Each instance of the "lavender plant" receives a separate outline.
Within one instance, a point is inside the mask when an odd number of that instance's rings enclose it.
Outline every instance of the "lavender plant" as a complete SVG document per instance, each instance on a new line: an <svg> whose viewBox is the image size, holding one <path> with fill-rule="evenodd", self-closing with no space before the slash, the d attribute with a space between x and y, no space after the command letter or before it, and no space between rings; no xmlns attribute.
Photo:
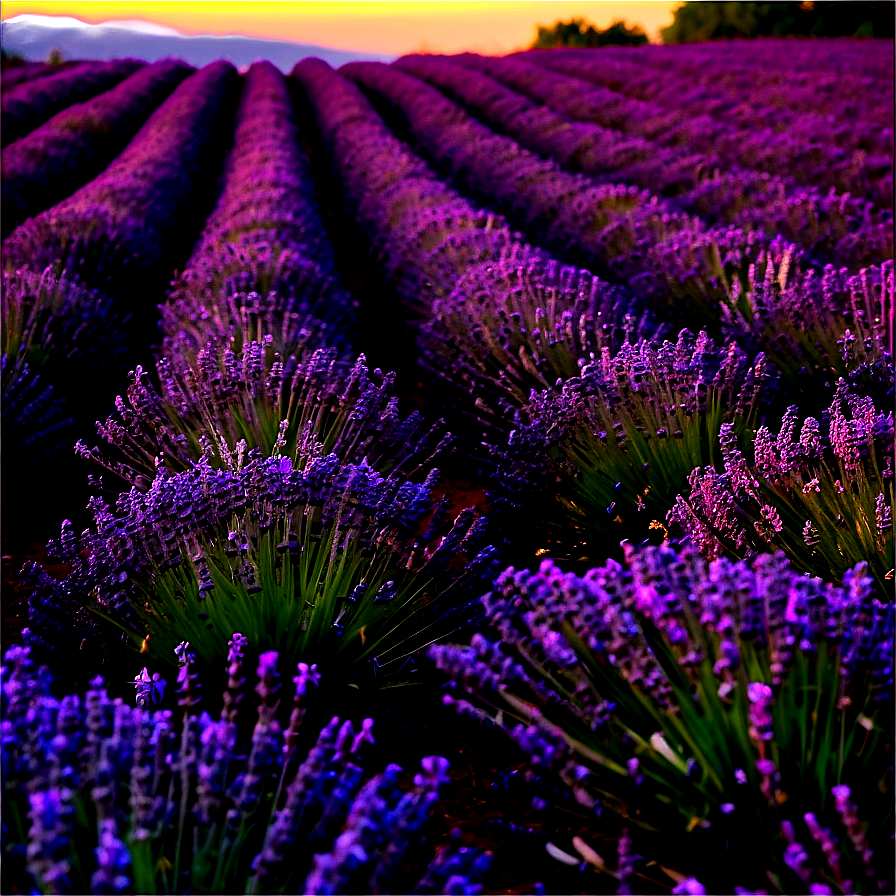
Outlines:
<svg viewBox="0 0 896 896"><path fill-rule="evenodd" d="M3 354L10 359L19 358L37 372L48 370L58 378L66 367L70 372L73 364L89 370L106 365L106 371L120 359L125 347L121 316L114 311L112 301L97 291L89 289L64 275L58 276L49 268L41 272L21 271L0 273L0 314Z"/></svg>
<svg viewBox="0 0 896 896"><path fill-rule="evenodd" d="M553 389L558 381L576 376L584 363L595 358L605 348L614 350L630 338L649 329L646 320L625 314L629 305L621 292L585 271L561 265L555 261L505 251L499 259L472 266L459 278L452 294L434 301L432 318L423 325L424 362L451 385L476 397L477 407L488 401L488 393L496 393L495 405L503 406L507 420L528 400L531 389Z"/></svg>
<svg viewBox="0 0 896 896"><path fill-rule="evenodd" d="M2 436L4 444L4 455L7 462L26 472L28 463L44 463L47 455L59 451L72 432L73 422L67 411L66 403L57 397L52 386L45 383L40 374L36 374L22 356L3 355L0 364L0 394L2 394L3 416Z"/></svg>
<svg viewBox="0 0 896 896"><path fill-rule="evenodd" d="M64 277L56 278L49 269L41 274L23 271L10 274L4 271L0 283L0 322L2 326L2 391L4 456L9 468L18 470L18 483L6 482L9 493L15 490L20 482L27 488L34 488L35 481L47 478L43 467L49 453L56 454L71 437L82 393L71 385L71 378L76 375L81 389L89 393L97 391L102 374L107 375L123 362L125 343L121 318L114 313L111 300L95 291L88 290Z"/></svg>
<svg viewBox="0 0 896 896"><path fill-rule="evenodd" d="M394 764L370 778L363 755L373 740L373 719L365 719L359 728L334 716L315 737L301 725L320 678L314 666L298 665L291 713L285 726L277 715L282 699L277 652L264 652L257 658L257 718L252 729L248 700L240 706L247 676L246 637L235 633L229 643L224 708L217 720L198 710L200 686L188 644L178 647L177 714L164 706L157 673L137 676L137 708L111 696L103 678L93 678L84 694L53 695L50 671L34 664L28 648L8 648L2 669L3 846L7 880L16 872L15 886L50 892L156 893L295 892L320 893L405 891L407 870L402 866L408 846L417 840L448 776L448 761L438 756L425 757L411 785L399 778L403 770ZM461 881L464 888L438 892L475 892L488 863L466 863Z"/></svg>
<svg viewBox="0 0 896 896"><path fill-rule="evenodd" d="M300 470L280 453L267 457L242 445L232 448L227 468L216 469L203 457L187 471L171 475L162 467L146 492L133 489L110 508L99 497L91 501L95 527L78 538L67 521L50 552L73 565L68 579L54 585L38 567L30 566L25 580L35 583L28 641L66 656L78 650L80 639L106 638L113 653L118 635L123 634L125 654L135 657L140 649L161 663L170 663L174 644L186 637L200 660L213 664L226 653L227 633L239 627L255 650L276 649L291 662L314 661L340 681L353 681L397 671L409 652L456 626L470 610L470 589L489 572L496 549L485 545L486 520L467 507L452 522L447 499L435 500L436 470L418 485L395 471L385 478L365 463L344 463L334 454L316 458ZM59 607L83 622L85 611L101 623L85 636L73 626L58 626Z"/></svg>
<svg viewBox="0 0 896 896"><path fill-rule="evenodd" d="M714 464L718 434L724 422L740 431L759 418L772 376L761 354L752 365L735 343L718 347L704 332L696 336L684 329L675 343L667 341L658 346L646 340L625 344L615 355L606 350L581 368L580 374L564 382L560 390L533 394L523 413L529 422L511 435L504 466L511 481L517 469L539 468L539 452L545 452L560 478L559 487L552 481L551 488L574 527L592 537L615 531L641 540L651 529L663 529L662 521L695 462Z"/></svg>
<svg viewBox="0 0 896 896"><path fill-rule="evenodd" d="M176 352L156 363L161 388L157 391L142 367L133 371L127 396L115 402L119 412L97 428L111 450L111 456L78 442L76 452L107 467L132 485L147 488L160 465L172 473L188 470L203 457L216 469L234 468L234 453L259 448L265 457L276 452L292 460L295 469L304 469L310 461L335 453L343 462L366 463L382 474L397 472L414 477L450 448L451 436L425 422L417 411L402 419L394 392L395 375L369 370L363 355L351 366L340 360L335 349L319 349L302 360L280 358L270 338L245 343L238 352L210 340L192 363Z"/></svg>
<svg viewBox="0 0 896 896"><path fill-rule="evenodd" d="M792 388L799 388L805 399L813 400L820 386L831 388L839 377L861 377L868 383L877 382L881 399L892 387L892 370L894 311L894 270L892 261L862 270L855 275L828 266L821 275L812 270L792 270L790 254L784 254L776 265L774 257L763 259L763 264L749 267L745 281L731 281L729 297L721 306L723 330L742 344L761 348L782 374L784 382Z"/></svg>
<svg viewBox="0 0 896 896"><path fill-rule="evenodd" d="M586 862L617 877L622 888L637 870L634 849L655 859L686 892L731 892L734 884L788 892L887 892L892 885L892 759L894 607L878 601L864 563L847 572L841 588L793 571L783 554L757 556L750 563L720 559L708 563L690 546L678 551L665 546L629 551L626 567L612 561L579 577L544 561L537 572L506 570L482 601L498 640L477 633L469 647L436 645L429 654L453 682L444 702L463 712L493 720L528 754L533 771L556 771L596 820L604 809L621 814L628 828L615 870L581 837L578 852Z"/></svg>
<svg viewBox="0 0 896 896"><path fill-rule="evenodd" d="M739 558L754 550L782 549L798 568L832 581L860 561L865 561L881 594L892 594L894 547L892 523L894 512L894 427L892 410L879 410L871 398L859 395L841 379L831 406L817 419L809 416L800 423L799 409L791 406L784 415L777 433L762 425L752 438L752 452L744 454L730 425L722 425L719 435L723 473L711 468L695 468L688 478L689 494L679 495L668 520L679 525L709 558L727 554Z"/></svg>

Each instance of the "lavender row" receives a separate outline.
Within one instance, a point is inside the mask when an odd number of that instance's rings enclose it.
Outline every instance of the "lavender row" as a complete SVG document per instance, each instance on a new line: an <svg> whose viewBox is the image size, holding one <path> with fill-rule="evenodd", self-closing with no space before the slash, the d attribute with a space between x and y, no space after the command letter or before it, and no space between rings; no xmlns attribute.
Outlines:
<svg viewBox="0 0 896 896"><path fill-rule="evenodd" d="M744 126L760 121L765 126L785 127L796 119L813 120L821 138L847 148L862 148L886 154L892 152L893 133L879 127L880 122L892 119L893 86L889 77L856 77L840 71L832 75L830 47L826 46L816 52L816 69L782 72L768 71L755 64L753 54L746 47L736 63L728 53L724 56L695 52L693 47L682 47L671 53L658 48L628 54L611 51L601 56L600 67L602 84L638 99L690 109L692 114L710 113ZM866 126L875 123L879 128L872 130ZM850 131L857 121L863 126Z"/></svg>
<svg viewBox="0 0 896 896"><path fill-rule="evenodd" d="M892 173L889 157L880 154L868 160L863 153L847 154L833 144L811 142L810 135L800 134L798 121L786 134L754 126L738 130L707 115L691 116L687 110L668 110L659 104L635 100L601 85L587 63L570 57L533 54L532 58L538 68L576 79L578 88L586 94L589 119L605 125L612 118L621 126L635 134L657 141L661 145L681 145L697 152L715 152L729 166L751 167L782 176L792 175L802 183L853 194L869 199L883 209L892 209ZM543 83L537 89L544 90L547 84Z"/></svg>
<svg viewBox="0 0 896 896"><path fill-rule="evenodd" d="M167 354L187 351L194 356L212 334L224 343L251 318L255 321L242 337L251 339L251 331L274 337L277 350L286 357L298 351L301 342L306 348L324 344L345 346L353 323L352 301L338 283L332 250L321 219L308 162L300 146L292 104L283 76L269 63L255 63L246 74L234 130L233 143L225 163L218 200L182 273L173 285L169 300L162 308L162 324Z"/></svg>
<svg viewBox="0 0 896 896"><path fill-rule="evenodd" d="M281 679L276 651L257 654L257 712L253 728L247 682L246 638L234 632L225 668L224 706L218 719L199 709L201 683L187 642L178 645L177 708L152 708L165 701L166 680L145 668L134 679L138 707L129 707L101 677L91 679L85 692L54 696L50 671L35 665L27 648L13 647L6 652L2 672L2 724L4 879L44 892L270 892L275 889L318 894L369 891L477 893L491 854L444 847L424 873L421 891L405 880L408 848L417 842L448 778L449 762L440 756L424 757L412 782L401 782L402 769L393 763L374 776L365 769L374 739L374 719L365 718L358 727L335 716L314 735L303 722L321 681L316 667L299 663L288 723L278 719Z"/></svg>
<svg viewBox="0 0 896 896"><path fill-rule="evenodd" d="M348 207L375 251L383 273L419 321L418 332L424 364L444 378L458 399L471 402L471 394L486 417L506 402L505 427L532 387L545 388L577 371L577 358L620 344L629 299L586 271L563 267L544 252L527 245L500 218L479 209L450 189L396 138L354 84L318 61L300 63L293 74L305 91ZM638 326L631 320L630 328L637 336Z"/></svg>
<svg viewBox="0 0 896 896"><path fill-rule="evenodd" d="M145 319L149 310L141 304L166 279L177 263L185 241L192 243L199 214L203 213L219 166L219 144L231 117L237 84L236 72L227 62L212 64L184 80L170 97L156 110L126 148L102 174L68 198L17 228L3 243L6 270L29 268L40 271L50 264L78 275L87 286L96 286L118 299L126 310Z"/></svg>
<svg viewBox="0 0 896 896"><path fill-rule="evenodd" d="M656 50L672 60L681 52L698 60L713 60L723 55L730 60L730 68L735 71L746 68L758 71L760 79L765 72L769 77L797 78L802 74L817 75L821 78L870 79L884 85L892 69L894 58L892 44L884 41L872 40L855 40L851 38L816 40L787 40L786 45L787 53L781 53L782 42L776 39L760 38L738 46L739 54L730 54L730 45L720 42L661 48Z"/></svg>
<svg viewBox="0 0 896 896"><path fill-rule="evenodd" d="M573 175L521 148L514 140L497 135L425 83L379 63L352 63L342 70L385 99L428 156L436 160L451 179L539 233L545 233L546 245L596 272L627 284L632 294L644 298L660 316L692 323L695 319L718 332L719 308L733 303L732 285L746 286L750 264L785 266L796 280L802 263L797 249L779 238L769 241L752 231L739 228L706 229L699 220L671 210L668 204L632 187L594 185L581 175ZM842 237L842 251L861 253L876 245L868 234L846 232ZM868 232L883 242L893 235L886 223L875 222Z"/></svg>
<svg viewBox="0 0 896 896"><path fill-rule="evenodd" d="M595 181L632 183L675 198L670 203L713 224L731 224L765 231L770 238L779 234L799 244L824 261L854 266L879 260L874 251L891 252L885 241L891 230L888 222L877 221L868 202L809 191L787 180L747 171L706 174L714 168L714 158L656 146L648 141L589 124L573 121L510 90L484 73L453 64L450 58L404 57L393 65L438 87L497 130L520 142L524 147L556 161L565 168L584 173ZM855 241L852 237L863 230L877 233L885 245L876 246L872 240Z"/></svg>
<svg viewBox="0 0 896 896"><path fill-rule="evenodd" d="M6 146L25 135L71 104L85 100L109 89L145 64L134 60L117 60L111 62L86 63L57 73L48 77L26 82L4 93L2 100L2 145Z"/></svg>
<svg viewBox="0 0 896 896"><path fill-rule="evenodd" d="M70 106L4 150L2 176L3 236L28 218L59 202L101 173L126 146L153 111L193 69L184 63L166 60L140 69L117 86L88 101Z"/></svg>
<svg viewBox="0 0 896 896"><path fill-rule="evenodd" d="M33 62L15 66L4 66L0 80L2 80L2 88L7 91L23 83L58 73L75 65L82 64L76 61L70 61L57 64L41 62Z"/></svg>
<svg viewBox="0 0 896 896"><path fill-rule="evenodd" d="M564 172L555 162L538 157L509 138L498 135L429 85L386 65L375 63L351 63L340 70L388 103L416 143L454 183L521 222L529 231L543 233L546 245L599 274L611 273L626 280L634 271L636 247L643 252L664 239L685 230L703 231L699 222L673 210L668 204L645 191L622 185L595 185L582 176Z"/></svg>

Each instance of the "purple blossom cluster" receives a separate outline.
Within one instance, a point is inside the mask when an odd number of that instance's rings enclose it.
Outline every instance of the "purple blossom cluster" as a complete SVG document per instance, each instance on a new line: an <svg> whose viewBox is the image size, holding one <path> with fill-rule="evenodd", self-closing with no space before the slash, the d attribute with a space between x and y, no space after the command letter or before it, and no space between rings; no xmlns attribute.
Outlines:
<svg viewBox="0 0 896 896"><path fill-rule="evenodd" d="M70 105L3 151L2 191L3 213L2 232L4 236L25 220L61 201L101 173L126 146L152 112L193 69L176 60L164 60L139 69L116 86L84 102Z"/></svg>
<svg viewBox="0 0 896 896"><path fill-rule="evenodd" d="M132 372L127 395L116 402L117 412L97 428L107 446L106 453L78 441L75 452L99 463L133 485L145 490L162 464L172 473L189 470L202 456L216 467L233 468L248 449L259 448L265 457L276 453L291 459L295 469L304 469L309 462L335 453L345 463L365 463L382 473L398 472L411 478L430 469L433 460L451 451L451 437L441 426L428 424L417 411L405 416L399 414L394 375L369 370L363 355L350 368L333 349L318 349L299 362L293 357L287 365L271 347L271 337L262 342L246 342L238 352L222 348L211 338L193 363L177 353L161 358L156 365L161 388L158 392L141 366Z"/></svg>
<svg viewBox="0 0 896 896"><path fill-rule="evenodd" d="M735 342L719 346L703 332L696 336L684 329L675 341L659 343L643 340L626 343L615 354L605 350L555 389L534 392L522 410L520 427L512 433L504 456L495 495L496 501L519 505L519 482L534 477L533 489L543 493L547 501L546 516L556 516L558 499L565 509L561 526L569 529L569 522L592 535L615 532L640 541L653 529L663 530L662 521L691 470L713 460L720 428L724 423L738 431L758 420L767 404L774 379L761 353L753 363Z"/></svg>
<svg viewBox="0 0 896 896"><path fill-rule="evenodd" d="M452 520L447 503L433 497L439 471L432 470L420 485L397 472L384 477L365 463L345 463L332 453L296 469L288 456L264 457L258 448L247 451L238 445L229 465L216 469L203 457L188 470L173 475L161 468L146 492L134 488L119 498L114 509L97 497L91 503L95 525L78 537L67 520L50 552L73 567L69 577L58 583L36 565L29 566L24 580L34 585L26 643L61 656L111 635L95 622L66 628L59 616L84 616L89 606L128 632L132 643L167 661L178 632L189 636L194 650L206 662L225 655L226 632L240 620L254 648L275 647L297 659L333 662L341 655L340 674L361 661L371 673L398 660L387 654L420 637L452 622L473 599L469 592L490 576L497 551L486 543L487 520L469 507Z"/></svg>
<svg viewBox="0 0 896 896"><path fill-rule="evenodd" d="M184 711L179 720L170 709L155 708L165 687L158 674L137 676L137 708L111 695L102 677L92 679L85 693L55 697L50 670L34 663L28 648L12 647L5 652L1 675L4 850L10 861L21 862L25 885L53 892L125 893L154 891L185 892L200 887L254 893L290 885L303 893L393 892L408 872L403 863L409 846L417 840L448 777L449 762L440 756L425 757L411 785L399 779L403 769L393 764L371 778L364 769L365 746L373 742L373 719L365 719L357 731L351 721L333 717L311 741L306 754L294 747L305 708L313 701L307 692L308 668L300 665L292 719L284 731L276 715L279 688L278 653L262 653L258 661L258 712L248 743L244 731L249 712L223 712L217 721L206 710L196 715L195 700L178 700ZM437 856L424 878L431 883L426 892L476 893L489 860L475 851L452 849ZM231 683L245 665L243 636L235 633L228 672ZM196 684L186 643L180 652L182 693ZM189 862L183 847L195 844ZM141 678L162 686L154 691Z"/></svg>
<svg viewBox="0 0 896 896"><path fill-rule="evenodd" d="M741 557L752 551L782 548L800 568L835 579L860 560L866 560L882 593L888 593L894 550L892 519L894 512L894 432L893 411L877 407L872 398L858 394L840 379L833 402L819 418L802 416L796 406L786 410L777 433L766 426L759 427L752 439L752 451L743 452L729 423L720 429L721 473L712 467L696 467L688 478L689 494L679 495L669 515L669 522L678 524L709 558L728 553Z"/></svg>
<svg viewBox="0 0 896 896"><path fill-rule="evenodd" d="M29 133L60 111L74 103L86 100L115 86L145 64L132 59L121 59L108 62L88 62L60 71L50 76L26 81L5 92L2 101L2 145L5 147Z"/></svg>
<svg viewBox="0 0 896 896"><path fill-rule="evenodd" d="M764 350L793 395L799 393L801 401L817 401L816 386L823 386L826 397L840 377L848 378L882 399L892 389L894 298L896 287L892 260L854 274L828 266L821 274L809 269L803 276L791 277L790 257L786 254L776 259L767 255L749 268L743 285L739 279L731 283L728 302L722 305L722 329L744 347Z"/></svg>
<svg viewBox="0 0 896 896"><path fill-rule="evenodd" d="M839 805L840 781L850 780L867 812L877 812L881 797L864 779L868 750L885 750L881 736L892 715L894 607L876 600L865 563L848 572L841 588L793 571L783 554L760 554L751 563L721 559L707 563L693 548L629 550L625 566L612 561L579 577L545 560L536 572L505 570L482 600L496 639L477 633L469 646L434 645L429 656L452 680L444 701L463 713L482 714L504 729L529 758L532 773L553 770L596 817L605 809L638 817L644 826L674 839L676 854L663 857L669 842L642 840L666 867L691 869L716 893L756 877L757 858L776 874L789 867L802 880L849 888L848 876L865 892L885 892L889 874L883 833L871 844L855 803ZM830 699L834 732L802 727L799 713ZM785 799L797 804L785 812L781 844L764 842L761 818L774 819ZM708 847L725 852L711 883L701 858ZM855 849L834 848L830 830L839 824ZM800 682L821 676L812 697L802 692ZM792 832L798 822L807 826L800 849ZM731 822L748 842L730 840ZM623 867L621 841L618 879L633 873ZM828 753L843 736L851 747ZM811 858L805 847L814 841L820 856ZM805 770L821 777L807 788ZM684 830L704 832L682 839Z"/></svg>
<svg viewBox="0 0 896 896"><path fill-rule="evenodd" d="M247 71L234 126L233 143L225 162L220 195L186 267L174 284L168 302L162 309L162 325L168 354L200 351L211 335L225 342L236 333L248 340L256 330L273 338L279 351L287 356L303 348L322 344L344 347L354 318L352 302L336 280L333 253L321 220L309 165L301 146L292 105L283 75L269 62L257 62Z"/></svg>

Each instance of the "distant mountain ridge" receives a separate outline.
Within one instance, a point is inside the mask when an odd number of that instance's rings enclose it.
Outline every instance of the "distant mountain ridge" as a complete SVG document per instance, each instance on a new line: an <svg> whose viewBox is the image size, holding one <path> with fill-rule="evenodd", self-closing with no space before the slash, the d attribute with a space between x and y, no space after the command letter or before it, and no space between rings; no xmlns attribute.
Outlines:
<svg viewBox="0 0 896 896"><path fill-rule="evenodd" d="M20 15L3 22L0 41L5 52L18 54L30 61L44 60L56 48L65 59L98 60L132 57L152 62L165 57L176 57L198 67L221 58L227 59L237 67L248 65L259 59L266 59L287 74L300 59L312 56L322 59L335 67L354 60L392 61L396 56L342 50L314 45L236 35L187 35L167 27L140 21L122 21L92 25L70 17Z"/></svg>

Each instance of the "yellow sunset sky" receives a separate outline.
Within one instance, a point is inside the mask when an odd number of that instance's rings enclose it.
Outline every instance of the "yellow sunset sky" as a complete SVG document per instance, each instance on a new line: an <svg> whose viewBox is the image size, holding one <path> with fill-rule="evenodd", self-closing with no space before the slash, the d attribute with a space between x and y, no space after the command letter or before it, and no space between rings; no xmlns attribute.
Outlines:
<svg viewBox="0 0 896 896"><path fill-rule="evenodd" d="M665 0L650 2L583 2L579 0L417 0L303 0L182 0L178 2L146 0L86 0L82 2L5 0L0 7L3 21L21 14L71 16L93 24L111 20L146 20L192 34L235 34L315 44L341 49L400 55L419 51L453 53L468 51L503 53L527 47L535 37L536 26L580 16L601 29L622 18L630 25L639 24L654 41L660 28L671 23L673 10L682 4Z"/></svg>

